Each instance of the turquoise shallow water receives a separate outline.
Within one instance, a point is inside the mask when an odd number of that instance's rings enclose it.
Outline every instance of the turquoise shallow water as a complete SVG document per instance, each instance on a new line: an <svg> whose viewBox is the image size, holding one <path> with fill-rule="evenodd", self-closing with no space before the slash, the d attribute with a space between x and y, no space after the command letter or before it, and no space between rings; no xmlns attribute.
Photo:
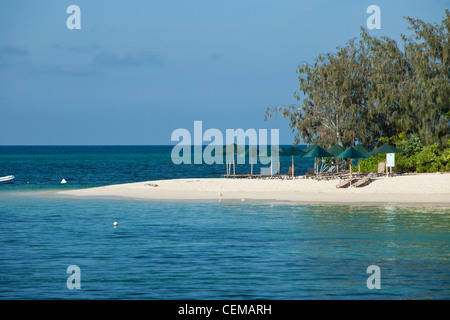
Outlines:
<svg viewBox="0 0 450 320"><path fill-rule="evenodd" d="M84 176L86 157L94 159L100 155L91 152L82 156L71 154L69 149L68 159L73 175L68 186L47 182L60 179L42 154L38 156L27 153L2 153L0 159L19 168L24 182L40 172L40 177L49 176L48 180L27 184L19 181L12 185L0 185L0 299L423 299L450 299L450 269L449 220L450 208L434 207L319 205L261 202L170 202L92 199L63 199L39 194L33 191L96 185ZM381 290L369 290L366 285L368 265L378 265L381 271ZM65 272L69 265L79 265L81 272L81 289L69 290L65 284L69 275ZM139 162L131 153L119 153L117 161L110 160L109 167L121 166L128 159ZM142 167L130 165L131 175L141 175ZM104 170L105 176L114 177L113 171ZM59 157L53 153L54 163L60 163ZM35 169L26 169L32 161ZM115 180L103 178L106 184ZM113 221L118 221L118 227L113 227Z"/></svg>

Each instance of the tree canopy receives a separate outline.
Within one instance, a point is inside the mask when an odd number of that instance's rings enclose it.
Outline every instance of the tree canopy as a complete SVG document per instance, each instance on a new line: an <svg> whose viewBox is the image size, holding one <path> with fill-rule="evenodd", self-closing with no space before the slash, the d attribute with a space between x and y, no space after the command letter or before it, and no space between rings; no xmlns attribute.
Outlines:
<svg viewBox="0 0 450 320"><path fill-rule="evenodd" d="M336 52L318 55L313 64L304 63L297 68L299 89L294 95L301 105L278 106L266 108L266 120L279 113L284 117L289 119L289 125L296 134L294 144L304 141L308 143L315 142L328 147L337 143L345 147L353 146L356 141L372 147L378 146L384 138L395 136L403 132L409 135L418 134L426 145L437 143L444 146L450 137L450 48L449 43L450 21L450 13L447 9L441 24L433 24L407 17L412 33L409 37L402 35L403 49L393 40L387 37L373 37L363 27L359 38L350 40L345 46L336 48Z"/></svg>

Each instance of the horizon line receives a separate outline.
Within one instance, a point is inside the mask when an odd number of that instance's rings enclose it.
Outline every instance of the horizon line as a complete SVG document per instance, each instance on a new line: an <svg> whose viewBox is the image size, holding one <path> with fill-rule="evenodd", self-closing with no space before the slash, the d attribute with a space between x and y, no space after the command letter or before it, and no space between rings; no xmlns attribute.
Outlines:
<svg viewBox="0 0 450 320"><path fill-rule="evenodd" d="M207 146L211 145L211 144L206 144L198 145L194 144L190 145L188 144L184 145L176 144L65 144L67 145L61 144L28 144L30 145L24 144L7 144L5 145L0 145L0 147L53 147L62 146L66 147L73 146L87 147L92 146L92 147L105 146L120 146L124 147L129 146L181 146ZM212 144L213 146L228 146L225 144ZM294 145L287 143L279 143L278 145ZM309 145L306 143L301 143L297 145ZM246 143L245 146L249 146ZM266 145L271 145L270 143Z"/></svg>

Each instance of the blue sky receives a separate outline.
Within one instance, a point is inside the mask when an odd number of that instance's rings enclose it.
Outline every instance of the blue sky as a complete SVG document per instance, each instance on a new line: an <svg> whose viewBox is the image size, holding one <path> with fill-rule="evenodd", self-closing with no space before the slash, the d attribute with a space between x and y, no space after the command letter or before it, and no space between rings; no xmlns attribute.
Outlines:
<svg viewBox="0 0 450 320"><path fill-rule="evenodd" d="M170 144L172 130L183 128L193 131L193 120L203 120L203 128L234 129L280 129L280 144L291 144L294 137L285 119L264 121L265 109L270 106L296 104L294 94L298 85L296 69L299 64L312 61L320 53L333 52L336 47L359 35L361 26L366 26L368 5L377 4L381 9L381 30L370 30L373 35L386 35L399 41L401 33L408 34L406 16L421 18L428 22L440 22L450 2L441 0L419 1L340 1L334 0L296 1L212 1L166 1L130 0L121 2L98 0L56 0L28 1L2 0L0 6L0 145L71 145ZM81 8L81 30L70 30L66 27L67 7L74 4Z"/></svg>

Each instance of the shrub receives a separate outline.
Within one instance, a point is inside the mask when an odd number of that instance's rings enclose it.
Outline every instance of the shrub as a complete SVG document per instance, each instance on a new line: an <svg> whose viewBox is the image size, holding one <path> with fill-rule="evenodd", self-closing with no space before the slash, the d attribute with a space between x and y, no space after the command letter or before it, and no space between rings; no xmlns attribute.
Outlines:
<svg viewBox="0 0 450 320"><path fill-rule="evenodd" d="M438 158L440 157L439 152L439 146L437 143L429 146L423 147L421 151L413 155L412 156L416 165L416 172L439 172L439 163Z"/></svg>
<svg viewBox="0 0 450 320"><path fill-rule="evenodd" d="M447 148L441 151L438 143L426 146L423 145L420 138L417 134L413 134L407 137L402 133L395 137L387 138L384 140L391 142L396 142L397 147L405 151L404 153L399 153L395 155L395 163L394 172L401 172L405 171L412 172L450 172L450 138L447 143ZM361 171L364 172L370 171L377 172L378 164L380 162L385 162L385 155L377 155L369 158L360 160ZM356 166L351 170L357 170Z"/></svg>
<svg viewBox="0 0 450 320"><path fill-rule="evenodd" d="M423 145L418 135L416 134L412 134L403 142L399 144L398 145L399 148L405 151L404 156L409 157L418 152L423 148Z"/></svg>
<svg viewBox="0 0 450 320"><path fill-rule="evenodd" d="M379 154L368 158L366 159L360 159L360 166L361 172L367 172L371 171L375 173L377 172L378 168L378 163L381 162L385 162L387 157L383 154ZM357 171L358 169L359 168L355 167L351 169Z"/></svg>

